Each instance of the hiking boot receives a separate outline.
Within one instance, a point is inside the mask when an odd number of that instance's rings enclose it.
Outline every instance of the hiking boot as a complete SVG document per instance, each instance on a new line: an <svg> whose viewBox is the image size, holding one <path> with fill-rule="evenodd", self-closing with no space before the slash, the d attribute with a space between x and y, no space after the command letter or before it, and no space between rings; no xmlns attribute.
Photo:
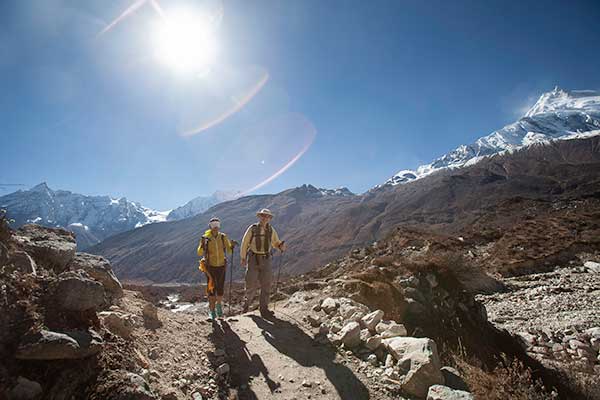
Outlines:
<svg viewBox="0 0 600 400"><path fill-rule="evenodd" d="M214 322L216 320L217 316L215 311L213 310L211 310L207 319L207 321L212 322Z"/></svg>
<svg viewBox="0 0 600 400"><path fill-rule="evenodd" d="M267 309L261 309L260 311L260 315L264 318L270 318L274 317L274 312L271 311Z"/></svg>
<svg viewBox="0 0 600 400"><path fill-rule="evenodd" d="M217 318L223 318L223 313L222 304L218 303L216 305L216 314Z"/></svg>
<svg viewBox="0 0 600 400"><path fill-rule="evenodd" d="M243 310L242 313L247 313L249 310L249 306L248 302L245 302L243 306Z"/></svg>

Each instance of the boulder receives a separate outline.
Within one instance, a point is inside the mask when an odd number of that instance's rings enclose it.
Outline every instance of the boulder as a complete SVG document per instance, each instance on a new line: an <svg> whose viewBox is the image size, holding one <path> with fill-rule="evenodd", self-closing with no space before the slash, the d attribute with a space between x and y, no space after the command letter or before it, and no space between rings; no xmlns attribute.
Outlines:
<svg viewBox="0 0 600 400"><path fill-rule="evenodd" d="M117 299L123 296L123 289L121 284L113 272L109 262L104 257L83 253L77 253L71 261L68 269L75 270L83 269L89 276L103 285L106 292L112 299Z"/></svg>
<svg viewBox="0 0 600 400"><path fill-rule="evenodd" d="M354 321L352 321L345 325L339 333L340 339L344 346L350 348L358 346L361 342L360 337L361 330L360 329L360 324Z"/></svg>
<svg viewBox="0 0 600 400"><path fill-rule="evenodd" d="M135 326L135 321L133 315L114 311L106 311L104 312L100 312L98 315L100 319L106 328L111 332L126 339L131 338L131 334Z"/></svg>
<svg viewBox="0 0 600 400"><path fill-rule="evenodd" d="M105 293L103 285L96 281L91 279L85 273L71 272L64 272L59 275L56 285L54 297L57 305L65 310L74 311L97 310L105 305Z"/></svg>
<svg viewBox="0 0 600 400"><path fill-rule="evenodd" d="M360 333L360 338L361 342L365 343L372 335L372 333L367 329L362 329Z"/></svg>
<svg viewBox="0 0 600 400"><path fill-rule="evenodd" d="M143 308L142 312L144 321L144 326L149 329L156 329L162 326L162 322L159 320L158 315L157 309L152 303L147 303Z"/></svg>
<svg viewBox="0 0 600 400"><path fill-rule="evenodd" d="M76 248L76 244L74 234L63 229L55 228L50 228L32 224L28 224L21 227L13 237L23 248L26 252L30 254L36 262L38 266L42 266L52 268L55 272L59 273L65 270L68 264L75 256Z"/></svg>
<svg viewBox="0 0 600 400"><path fill-rule="evenodd" d="M325 299L324 299L321 304L321 309L327 314L331 314L336 311L339 306L339 302L338 302L334 299L330 297Z"/></svg>
<svg viewBox="0 0 600 400"><path fill-rule="evenodd" d="M380 335L384 339L400 336L407 336L407 331L404 325L396 323L395 321L383 321L376 326L376 330Z"/></svg>
<svg viewBox="0 0 600 400"><path fill-rule="evenodd" d="M584 263L584 267L590 272L596 273L600 273L600 263L591 261L588 261Z"/></svg>
<svg viewBox="0 0 600 400"><path fill-rule="evenodd" d="M37 382L33 381L19 375L16 385L12 388L8 394L8 400L35 400L41 398L42 394L42 389L41 385Z"/></svg>
<svg viewBox="0 0 600 400"><path fill-rule="evenodd" d="M35 261L31 258L29 254L23 251L15 251L8 256L7 264L12 265L15 269L20 271L24 273L36 274L37 267Z"/></svg>
<svg viewBox="0 0 600 400"><path fill-rule="evenodd" d="M364 316L361 320L361 325L371 331L375 331L376 326L380 323L385 313L381 310L377 310L375 311L370 313Z"/></svg>
<svg viewBox="0 0 600 400"><path fill-rule="evenodd" d="M382 339L378 334L367 339L365 343L365 347L370 350L373 351L377 349L381 344L382 343Z"/></svg>
<svg viewBox="0 0 600 400"><path fill-rule="evenodd" d="M440 385L434 385L429 388L427 395L427 400L474 400L474 396L468 392L459 390L455 390L446 386Z"/></svg>
<svg viewBox="0 0 600 400"><path fill-rule="evenodd" d="M25 360L47 360L80 359L85 358L93 355L99 352L102 346L102 339L98 334L91 330L89 332L81 331L74 331L62 333L45 330L39 331L39 333L26 338L19 346L14 358Z"/></svg>
<svg viewBox="0 0 600 400"><path fill-rule="evenodd" d="M445 366L440 369L444 378L444 385L452 389L465 391L469 390L468 386L461 376L459 372L455 369L449 366Z"/></svg>
<svg viewBox="0 0 600 400"><path fill-rule="evenodd" d="M440 370L441 367L436 345L433 340L426 338L400 337L396 337L389 339L384 339L383 342L389 352L398 361L398 365L407 373L402 377L401 386L402 390L411 395L422 398L426 396L429 387L436 384L443 384L444 380L443 376Z"/></svg>
<svg viewBox="0 0 600 400"><path fill-rule="evenodd" d="M123 380L125 383L124 390L114 397L115 399L122 400L154 400L158 398L151 390L147 381L139 375L134 373L123 371L118 371L123 373Z"/></svg>

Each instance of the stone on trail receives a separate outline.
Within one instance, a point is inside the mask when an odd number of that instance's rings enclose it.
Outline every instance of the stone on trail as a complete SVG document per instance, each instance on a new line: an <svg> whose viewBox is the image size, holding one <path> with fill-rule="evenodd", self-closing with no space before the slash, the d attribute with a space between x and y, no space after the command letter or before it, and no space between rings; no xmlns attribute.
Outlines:
<svg viewBox="0 0 600 400"><path fill-rule="evenodd" d="M336 311L339 306L339 303L334 299L330 297L325 299L324 299L321 304L321 309L327 314L331 314Z"/></svg>
<svg viewBox="0 0 600 400"><path fill-rule="evenodd" d="M380 323L385 313L381 310L377 310L375 311L370 313L364 316L361 320L361 325L371 331L375 331L376 326Z"/></svg>
<svg viewBox="0 0 600 400"><path fill-rule="evenodd" d="M365 343L365 347L370 350L373 351L377 349L381 344L382 343L382 339L378 334L367 339Z"/></svg>
<svg viewBox="0 0 600 400"><path fill-rule="evenodd" d="M358 346L361 342L360 337L361 330L360 329L360 324L356 322L352 321L345 325L339 333L340 339L344 346L350 348Z"/></svg>
<svg viewBox="0 0 600 400"><path fill-rule="evenodd" d="M162 322L159 320L158 315L157 309L152 303L148 303L144 305L142 312L144 321L144 326L149 329L154 329L158 328L162 326Z"/></svg>
<svg viewBox="0 0 600 400"><path fill-rule="evenodd" d="M395 321L382 321L376 326L376 330L380 335L383 339L395 337L400 336L407 336L407 331L404 325L396 323Z"/></svg>
<svg viewBox="0 0 600 400"><path fill-rule="evenodd" d="M427 400L474 400L474 396L470 393L465 391L457 390L452 389L446 386L440 385L434 385L429 388L427 395Z"/></svg>
<svg viewBox="0 0 600 400"><path fill-rule="evenodd" d="M433 340L426 338L400 337L396 337L389 339L384 339L383 341L388 350L393 357L398 360L398 364L407 370L406 374L402 377L401 386L404 391L409 394L418 397L425 397L430 386L444 383L444 379L440 370L441 366L436 344Z"/></svg>
<svg viewBox="0 0 600 400"><path fill-rule="evenodd" d="M584 267L590 272L596 273L600 273L600 263L591 261L588 261L584 263Z"/></svg>
<svg viewBox="0 0 600 400"><path fill-rule="evenodd" d="M98 316L106 328L111 332L123 338L127 339L131 338L131 334L133 330L135 325L135 321L133 315L119 312L110 311L99 312Z"/></svg>
<svg viewBox="0 0 600 400"><path fill-rule="evenodd" d="M102 339L98 334L91 330L89 332L79 331L75 331L67 333L60 333L47 330L42 330L37 334L27 338L20 344L14 358L25 360L47 360L80 359L85 358L93 355L99 352L102 346Z"/></svg>

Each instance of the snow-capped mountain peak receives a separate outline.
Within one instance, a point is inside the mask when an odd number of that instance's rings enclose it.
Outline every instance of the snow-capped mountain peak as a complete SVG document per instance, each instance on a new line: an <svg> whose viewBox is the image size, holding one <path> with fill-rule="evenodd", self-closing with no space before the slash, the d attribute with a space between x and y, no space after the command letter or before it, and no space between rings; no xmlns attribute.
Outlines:
<svg viewBox="0 0 600 400"><path fill-rule="evenodd" d="M528 111L524 117L531 117L540 114L561 111L599 112L600 112L600 92L589 90L578 90L568 91L561 89L557 86L552 91L542 94L538 100Z"/></svg>
<svg viewBox="0 0 600 400"><path fill-rule="evenodd" d="M477 140L469 145L462 145L435 160L429 164L419 166L416 170L402 170L386 181L383 186L402 184L418 179L440 170L450 168L456 168L471 165L485 157L505 151L510 151L538 143L546 143L553 140L564 140L579 137L600 134L600 91L582 90L567 91L557 87L552 91L542 94L538 100L521 119Z"/></svg>
<svg viewBox="0 0 600 400"><path fill-rule="evenodd" d="M51 190L46 183L43 182L28 190L22 190L0 197L0 208L7 209L9 217L15 220L15 227L30 223L34 223L54 227L60 227L76 232L78 245L83 249L99 242L108 236L151 223L165 221L168 212L160 212L143 206L139 203L129 201L124 197L117 199L106 196L87 196L63 190Z"/></svg>

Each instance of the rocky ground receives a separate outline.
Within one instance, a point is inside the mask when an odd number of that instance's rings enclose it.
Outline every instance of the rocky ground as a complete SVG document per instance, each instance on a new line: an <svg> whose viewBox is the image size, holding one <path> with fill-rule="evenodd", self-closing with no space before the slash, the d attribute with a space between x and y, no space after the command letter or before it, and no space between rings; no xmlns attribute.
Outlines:
<svg viewBox="0 0 600 400"><path fill-rule="evenodd" d="M600 392L594 382L600 374L600 263L588 259L600 259L597 255L582 254L579 262L572 261L569 266L555 269L551 272L526 275L503 279L507 292L477 296L485 305L491 322L502 329L506 329L520 339L522 345L529 355L542 363L546 367L565 372L573 379L593 388L588 390L590 398L599 398Z"/></svg>

